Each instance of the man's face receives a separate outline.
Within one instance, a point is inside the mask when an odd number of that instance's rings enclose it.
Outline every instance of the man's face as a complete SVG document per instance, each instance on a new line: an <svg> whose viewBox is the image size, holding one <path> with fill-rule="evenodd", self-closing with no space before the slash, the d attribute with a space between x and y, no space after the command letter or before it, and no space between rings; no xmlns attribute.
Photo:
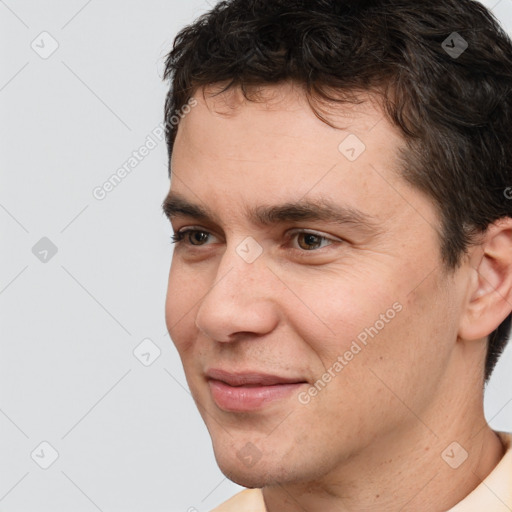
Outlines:
<svg viewBox="0 0 512 512"><path fill-rule="evenodd" d="M193 229L175 248L168 284L166 323L183 363L189 387L211 435L218 465L232 480L249 487L277 483L311 481L364 462L366 450L388 459L396 454L386 452L400 438L419 439L442 412L443 384L456 338L463 286L443 272L438 235L439 217L431 201L399 177L398 149L404 142L373 101L358 106L340 105L328 116L336 129L317 119L302 92L288 84L263 89L265 101L248 102L236 88L213 98L196 92L197 105L180 123L174 148L170 194L198 207L208 216L199 216L174 202L172 221L174 232ZM320 216L328 204L339 212Z"/></svg>

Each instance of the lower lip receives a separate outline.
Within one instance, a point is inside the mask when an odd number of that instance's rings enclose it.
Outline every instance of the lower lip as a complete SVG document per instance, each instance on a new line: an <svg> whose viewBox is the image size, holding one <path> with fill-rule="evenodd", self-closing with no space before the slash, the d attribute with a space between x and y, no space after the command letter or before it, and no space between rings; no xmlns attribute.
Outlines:
<svg viewBox="0 0 512 512"><path fill-rule="evenodd" d="M220 409L231 412L248 412L263 408L271 403L288 397L299 389L304 383L279 384L268 386L239 386L235 387L217 380L209 380L208 382L213 399Z"/></svg>

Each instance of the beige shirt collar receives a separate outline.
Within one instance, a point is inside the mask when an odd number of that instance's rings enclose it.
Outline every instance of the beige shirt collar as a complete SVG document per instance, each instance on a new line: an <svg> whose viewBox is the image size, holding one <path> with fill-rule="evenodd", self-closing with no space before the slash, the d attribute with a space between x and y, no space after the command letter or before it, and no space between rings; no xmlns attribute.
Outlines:
<svg viewBox="0 0 512 512"><path fill-rule="evenodd" d="M512 434L497 432L506 447L506 452L499 463L480 485L476 488L465 498L447 512L512 512ZM262 494L259 489L246 489L212 511L213 512L266 512Z"/></svg>
<svg viewBox="0 0 512 512"><path fill-rule="evenodd" d="M476 488L465 498L454 507L447 512L512 512L512 434L497 432L506 448L506 452L499 463L480 485Z"/></svg>

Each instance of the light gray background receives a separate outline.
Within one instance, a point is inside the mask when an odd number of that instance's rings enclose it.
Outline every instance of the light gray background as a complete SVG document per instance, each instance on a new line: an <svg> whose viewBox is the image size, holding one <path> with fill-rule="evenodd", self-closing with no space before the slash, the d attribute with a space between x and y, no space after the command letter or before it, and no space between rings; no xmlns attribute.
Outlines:
<svg viewBox="0 0 512 512"><path fill-rule="evenodd" d="M0 223L3 245L0 275L1 350L0 369L0 511L131 511L206 512L239 490L221 474L215 463L209 437L189 394L179 359L165 330L164 302L171 255L170 228L159 208L169 185L165 144L154 135L162 117L166 85L162 83L163 59L178 29L211 7L205 0L46 0L0 0L1 65L0 70ZM495 429L512 431L512 347L508 348L487 389L486 415ZM101 201L92 194L147 141L149 136L159 144ZM512 32L512 0L486 2L507 27ZM42 263L31 250L44 237L48 237L59 251ZM145 367L132 351L148 337L151 347L143 362L162 354L150 365ZM41 441L49 442L59 456L47 470L39 466L51 461L52 453ZM46 57L56 40L59 46L52 56Z"/></svg>

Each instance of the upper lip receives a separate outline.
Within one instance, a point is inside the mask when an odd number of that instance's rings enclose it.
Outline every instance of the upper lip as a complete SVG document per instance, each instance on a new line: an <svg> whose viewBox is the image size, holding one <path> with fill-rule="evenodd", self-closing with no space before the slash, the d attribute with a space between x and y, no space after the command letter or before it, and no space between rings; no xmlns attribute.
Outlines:
<svg viewBox="0 0 512 512"><path fill-rule="evenodd" d="M281 384L302 383L306 382L306 380L302 378L290 378L254 371L230 372L220 369L209 369L206 373L206 377L210 380L215 380L223 382L231 386L241 386L250 385L254 386L258 385L263 386L268 386Z"/></svg>

